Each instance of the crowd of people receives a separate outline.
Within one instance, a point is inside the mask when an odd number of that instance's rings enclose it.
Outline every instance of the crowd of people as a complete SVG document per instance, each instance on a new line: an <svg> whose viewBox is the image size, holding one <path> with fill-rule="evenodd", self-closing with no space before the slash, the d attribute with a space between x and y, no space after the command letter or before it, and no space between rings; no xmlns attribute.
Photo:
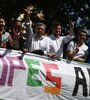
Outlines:
<svg viewBox="0 0 90 100"><path fill-rule="evenodd" d="M28 52L47 56L53 59L63 58L63 53L67 54L66 55L66 59L72 61L72 60L81 62L85 62L90 63L90 40L87 44L85 43L87 39L87 32L83 30L79 30L77 34L78 35L75 35L74 30L74 23L71 21L69 21L69 27L70 27L68 35L64 36L62 36L62 28L61 23L56 21L52 24L50 36L45 34L46 30L46 25L44 23L40 22L36 23L35 28L32 28L32 26L30 22L30 18L31 12L30 7L26 7L28 8L24 9L24 17L25 21L22 27L22 22L18 20L15 21L11 31L10 33L5 31L5 24L6 24L4 19L2 18L0 18L0 48L5 48L9 49L20 50L24 53L26 53ZM64 46L67 42L67 49L65 50L63 50Z"/></svg>

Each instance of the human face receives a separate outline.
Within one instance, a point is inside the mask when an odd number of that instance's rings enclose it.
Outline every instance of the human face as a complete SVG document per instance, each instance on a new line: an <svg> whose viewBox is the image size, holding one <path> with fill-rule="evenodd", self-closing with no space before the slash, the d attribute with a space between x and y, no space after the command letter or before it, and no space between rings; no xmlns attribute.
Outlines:
<svg viewBox="0 0 90 100"><path fill-rule="evenodd" d="M62 35L61 34L61 26L59 25L57 26L56 26L51 30L53 30L53 34L56 36Z"/></svg>
<svg viewBox="0 0 90 100"><path fill-rule="evenodd" d="M16 29L21 30L22 25L21 22L17 21L15 23L15 27L14 28Z"/></svg>
<svg viewBox="0 0 90 100"><path fill-rule="evenodd" d="M40 37L43 35L44 35L45 31L45 27L42 25L38 26L36 26L35 31L35 32L39 38Z"/></svg>
<svg viewBox="0 0 90 100"><path fill-rule="evenodd" d="M0 28L5 26L5 22L4 19L1 18L0 21Z"/></svg>
<svg viewBox="0 0 90 100"><path fill-rule="evenodd" d="M78 35L78 41L81 42L85 42L86 40L86 33L82 32Z"/></svg>

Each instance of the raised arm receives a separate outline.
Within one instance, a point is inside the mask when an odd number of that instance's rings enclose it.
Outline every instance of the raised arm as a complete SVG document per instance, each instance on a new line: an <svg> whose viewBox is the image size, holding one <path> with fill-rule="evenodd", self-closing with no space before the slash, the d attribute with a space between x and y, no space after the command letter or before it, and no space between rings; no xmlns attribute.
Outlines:
<svg viewBox="0 0 90 100"><path fill-rule="evenodd" d="M74 38L74 24L71 19L70 21L69 19L69 27L70 27L69 31L69 35L65 36L63 40L65 45L66 42L67 43Z"/></svg>
<svg viewBox="0 0 90 100"><path fill-rule="evenodd" d="M28 8L24 9L25 19L26 31L27 35L30 36L33 34L33 30L31 26L30 20L31 8L30 7L26 7Z"/></svg>
<svg viewBox="0 0 90 100"><path fill-rule="evenodd" d="M70 21L69 19L69 24L70 28L69 33L70 36L74 36L74 24L71 19Z"/></svg>
<svg viewBox="0 0 90 100"><path fill-rule="evenodd" d="M30 20L31 8L32 7L26 7L28 8L24 9L25 18L26 22L25 20L26 32L26 43L25 48L27 48L28 50L30 43L33 33L33 30L31 26Z"/></svg>

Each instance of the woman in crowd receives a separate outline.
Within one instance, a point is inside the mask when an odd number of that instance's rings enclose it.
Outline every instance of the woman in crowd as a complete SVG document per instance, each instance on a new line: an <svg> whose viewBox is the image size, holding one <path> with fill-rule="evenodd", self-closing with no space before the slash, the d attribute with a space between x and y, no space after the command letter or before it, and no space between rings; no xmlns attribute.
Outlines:
<svg viewBox="0 0 90 100"><path fill-rule="evenodd" d="M78 61L83 62L85 62L88 52L88 48L85 44L86 39L87 35L87 32L82 30L80 31L79 31L75 39L68 44L67 51L67 58L70 60Z"/></svg>
<svg viewBox="0 0 90 100"><path fill-rule="evenodd" d="M5 31L5 24L6 24L4 19L2 18L0 18L0 48L10 48L11 42L12 42L12 38L10 34L9 33Z"/></svg>

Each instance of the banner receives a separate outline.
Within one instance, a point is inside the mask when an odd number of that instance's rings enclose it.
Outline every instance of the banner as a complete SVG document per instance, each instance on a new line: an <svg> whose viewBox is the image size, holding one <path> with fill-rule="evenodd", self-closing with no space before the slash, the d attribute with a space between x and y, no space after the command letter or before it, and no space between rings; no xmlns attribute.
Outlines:
<svg viewBox="0 0 90 100"><path fill-rule="evenodd" d="M24 55L19 51L10 50L2 49L0 47L0 100L90 100L90 64L79 63L73 62L69 63L65 60L63 59L60 61L48 58L49 57L40 56L33 54L28 53Z"/></svg>

